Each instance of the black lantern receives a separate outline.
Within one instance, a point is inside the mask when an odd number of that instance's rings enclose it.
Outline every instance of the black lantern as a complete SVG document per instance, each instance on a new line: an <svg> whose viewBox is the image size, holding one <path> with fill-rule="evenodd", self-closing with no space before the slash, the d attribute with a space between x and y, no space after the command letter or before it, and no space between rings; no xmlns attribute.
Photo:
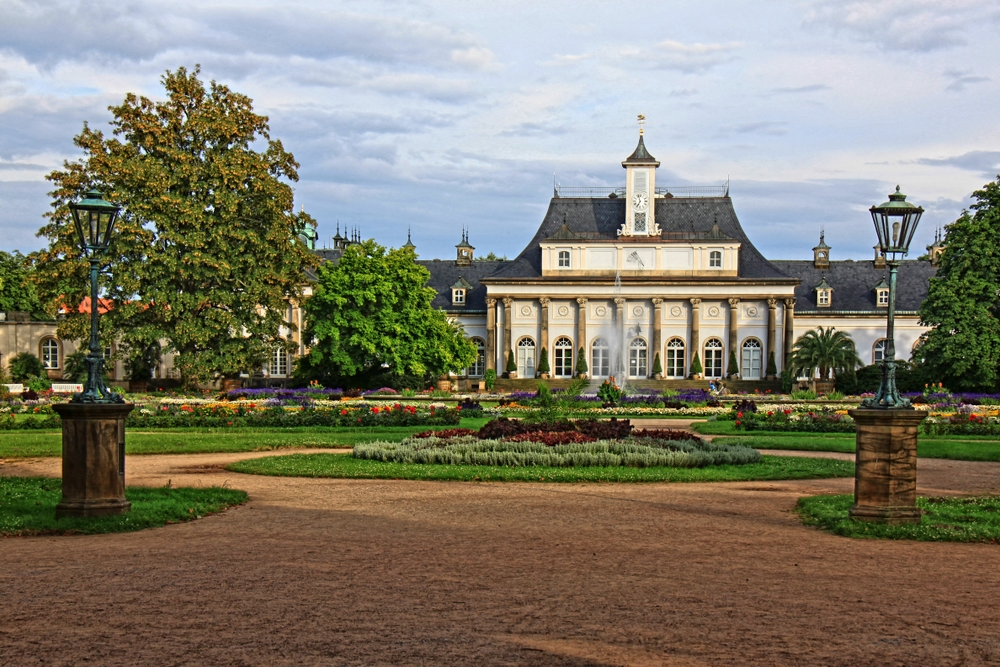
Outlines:
<svg viewBox="0 0 1000 667"><path fill-rule="evenodd" d="M99 191L92 190L87 192L84 199L77 203L69 205L84 254L89 257L90 268L91 298L90 302L91 316L91 326L89 352L85 359L88 375L83 392L74 396L72 403L123 403L122 397L110 391L104 384L104 360L99 341L98 319L99 315L98 282L99 266L108 247L120 207L104 200Z"/></svg>
<svg viewBox="0 0 1000 667"><path fill-rule="evenodd" d="M73 215L75 226L83 248L85 252L103 252L107 249L120 208L104 200L100 192L96 190L92 190L86 193L85 198L78 203L69 205Z"/></svg>
<svg viewBox="0 0 1000 667"><path fill-rule="evenodd" d="M896 259L907 254L909 246L923 212L923 208L906 202L906 196L900 192L900 188L897 184L895 193L889 195L889 201L877 206L873 206L870 210L879 241L879 250L889 259Z"/></svg>
<svg viewBox="0 0 1000 667"><path fill-rule="evenodd" d="M923 212L922 208L906 202L906 197L897 185L895 193L889 195L889 201L870 209L879 242L878 248L889 270L889 294L885 356L882 362L882 376L879 388L875 396L864 401L863 406L867 408L898 409L911 408L909 400L900 396L896 387L895 375L896 367L894 339L894 322L897 275L901 258L907 254L911 241Z"/></svg>

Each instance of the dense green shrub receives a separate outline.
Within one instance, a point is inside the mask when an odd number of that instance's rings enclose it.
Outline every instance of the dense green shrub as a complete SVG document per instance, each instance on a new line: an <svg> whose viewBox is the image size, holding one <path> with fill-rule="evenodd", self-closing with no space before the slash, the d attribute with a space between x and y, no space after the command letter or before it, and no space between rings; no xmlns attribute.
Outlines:
<svg viewBox="0 0 1000 667"><path fill-rule="evenodd" d="M986 435L995 436L1000 435L1000 423L997 419L973 414L957 413L945 419L929 418L922 423L922 430L928 435Z"/></svg>
<svg viewBox="0 0 1000 667"><path fill-rule="evenodd" d="M780 411L759 412L746 412L738 413L735 423L736 429L750 431L820 432L854 433L855 429L854 421L849 417L833 413L820 413L792 414L790 410Z"/></svg>
<svg viewBox="0 0 1000 667"><path fill-rule="evenodd" d="M515 467L528 466L576 467L608 466L653 467L701 467L713 465L740 465L761 462L760 453L750 447L693 441L661 440L651 439L615 441L602 440L595 442L549 446L541 443L483 440L473 437L443 439L433 438L409 438L397 443L380 442L360 443L354 447L354 458L387 462L419 464L474 465Z"/></svg>
<svg viewBox="0 0 1000 667"><path fill-rule="evenodd" d="M41 361L38 357L25 351L14 356L9 362L10 370L10 375L15 383L20 383L31 377L36 377L45 375L45 370Z"/></svg>
<svg viewBox="0 0 1000 667"><path fill-rule="evenodd" d="M589 369L586 359L584 348L580 347L577 354L577 361L575 369L578 375L587 373Z"/></svg>

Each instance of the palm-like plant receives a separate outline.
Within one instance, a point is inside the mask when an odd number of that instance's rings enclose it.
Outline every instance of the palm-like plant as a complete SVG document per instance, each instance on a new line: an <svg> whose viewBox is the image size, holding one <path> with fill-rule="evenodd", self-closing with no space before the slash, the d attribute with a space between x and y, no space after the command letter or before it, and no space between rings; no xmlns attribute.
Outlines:
<svg viewBox="0 0 1000 667"><path fill-rule="evenodd" d="M852 372L862 364L850 335L831 327L826 328L820 327L806 333L797 340L791 354L790 363L794 371L799 375L811 376L818 368L821 380L829 380L832 373Z"/></svg>

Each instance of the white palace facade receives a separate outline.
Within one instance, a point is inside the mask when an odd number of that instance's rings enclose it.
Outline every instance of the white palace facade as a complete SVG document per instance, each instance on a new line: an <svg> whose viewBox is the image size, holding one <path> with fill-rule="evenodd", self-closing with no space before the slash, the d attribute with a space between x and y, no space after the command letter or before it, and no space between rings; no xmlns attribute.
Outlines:
<svg viewBox="0 0 1000 667"><path fill-rule="evenodd" d="M797 337L816 327L835 327L851 336L865 365L879 361L883 355L888 287L884 259L833 261L822 235L811 260L769 261L753 245L738 220L727 187L671 188L657 186L658 161L647 151L641 132L636 150L624 161L625 187L610 189L557 189L539 229L521 253L512 261L479 261L464 234L454 261L419 260L431 273L430 285L438 292L435 304L457 320L481 350L480 360L466 372L471 380L492 369L502 376L510 353L516 358L517 378L535 378L541 350L546 349L552 378L572 378L581 349L586 356L589 377L600 378L617 372L633 379L652 379L654 356L659 355L663 379L688 379L696 352L706 379L728 377L730 352L736 353L739 380L767 380L768 357L772 354L779 374ZM907 357L924 329L916 315L935 269L929 260L906 260L901 267L898 284L896 331L898 356ZM934 258L941 248L937 243L928 249Z"/></svg>

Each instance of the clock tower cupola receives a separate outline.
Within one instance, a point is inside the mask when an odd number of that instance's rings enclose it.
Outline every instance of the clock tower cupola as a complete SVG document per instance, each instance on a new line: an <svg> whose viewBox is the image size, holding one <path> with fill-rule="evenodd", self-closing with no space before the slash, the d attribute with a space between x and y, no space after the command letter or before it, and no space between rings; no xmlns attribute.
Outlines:
<svg viewBox="0 0 1000 667"><path fill-rule="evenodd" d="M655 221L655 170L661 165L647 150L644 144L643 131L644 117L641 113L638 117L639 127L639 140L635 151L621 164L626 170L626 214L625 221L619 232L619 236L657 236L661 233Z"/></svg>

